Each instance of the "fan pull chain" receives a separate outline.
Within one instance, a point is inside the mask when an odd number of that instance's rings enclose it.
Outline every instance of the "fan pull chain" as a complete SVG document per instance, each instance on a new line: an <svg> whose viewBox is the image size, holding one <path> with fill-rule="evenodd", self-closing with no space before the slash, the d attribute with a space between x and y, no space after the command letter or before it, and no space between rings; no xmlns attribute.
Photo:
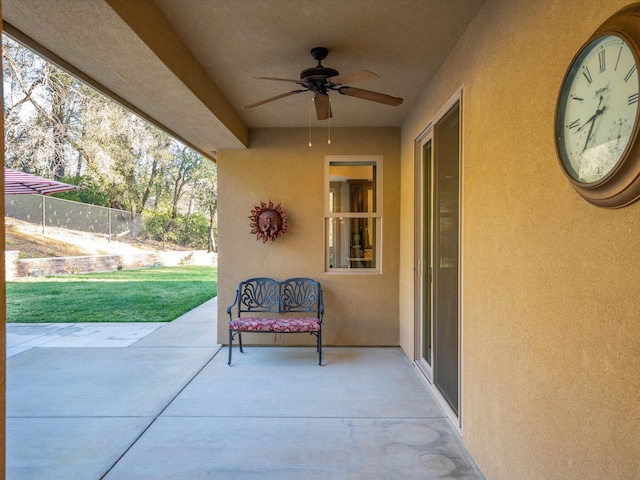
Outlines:
<svg viewBox="0 0 640 480"><path fill-rule="evenodd" d="M331 144L331 113L329 114L328 123L328 144ZM331 99L330 97L328 98L329 102L329 112L333 111L331 109L330 102L331 104Z"/></svg>
<svg viewBox="0 0 640 480"><path fill-rule="evenodd" d="M309 112L308 116L309 128L309 139L308 146L311 147L312 147L311 135L311 122L312 108L311 104L314 103L314 98L312 97L310 104L309 102L309 107L308 112Z"/></svg>

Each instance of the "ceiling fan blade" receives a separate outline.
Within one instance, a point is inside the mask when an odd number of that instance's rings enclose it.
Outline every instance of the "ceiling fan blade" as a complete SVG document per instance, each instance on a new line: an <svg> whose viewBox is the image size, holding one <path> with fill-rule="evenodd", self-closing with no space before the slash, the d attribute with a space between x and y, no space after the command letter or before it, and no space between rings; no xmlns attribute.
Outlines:
<svg viewBox="0 0 640 480"><path fill-rule="evenodd" d="M317 118L319 120L326 120L332 117L332 114L329 97L326 93L317 93L314 97L314 102L316 110Z"/></svg>
<svg viewBox="0 0 640 480"><path fill-rule="evenodd" d="M376 102L392 106L397 106L403 103L403 99L399 97L357 88L344 86L337 89L341 94Z"/></svg>
<svg viewBox="0 0 640 480"><path fill-rule="evenodd" d="M305 90L295 90L297 91L292 91L272 97L266 99L252 104L248 105L241 106L242 109L247 109L262 105L294 94L295 94L307 91Z"/></svg>
<svg viewBox="0 0 640 480"><path fill-rule="evenodd" d="M272 77L260 77L262 76L254 77L256 76L250 78L255 79L269 80L287 82L293 83L302 84L304 83L299 80L289 79L278 78Z"/></svg>
<svg viewBox="0 0 640 480"><path fill-rule="evenodd" d="M338 84L342 85L350 83L360 82L364 81L377 79L381 77L375 73L367 70L358 71L332 77L328 79L334 84Z"/></svg>

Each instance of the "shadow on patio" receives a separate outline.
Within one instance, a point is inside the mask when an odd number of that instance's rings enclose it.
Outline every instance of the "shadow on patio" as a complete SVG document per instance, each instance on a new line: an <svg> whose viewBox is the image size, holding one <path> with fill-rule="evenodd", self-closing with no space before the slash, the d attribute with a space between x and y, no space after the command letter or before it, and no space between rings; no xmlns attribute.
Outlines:
<svg viewBox="0 0 640 480"><path fill-rule="evenodd" d="M198 479L202 478L239 479L421 479L445 477L449 479L483 479L461 444L460 439L415 372L413 366L399 348L326 348L322 368L317 365L315 348L246 348L244 354L235 353L232 367L226 365L226 349L215 345L216 302L215 298L167 325L149 329L140 339L139 324L131 324L135 331L128 338L126 329L73 326L60 330L52 327L38 335L10 324L7 328L7 479Z"/></svg>

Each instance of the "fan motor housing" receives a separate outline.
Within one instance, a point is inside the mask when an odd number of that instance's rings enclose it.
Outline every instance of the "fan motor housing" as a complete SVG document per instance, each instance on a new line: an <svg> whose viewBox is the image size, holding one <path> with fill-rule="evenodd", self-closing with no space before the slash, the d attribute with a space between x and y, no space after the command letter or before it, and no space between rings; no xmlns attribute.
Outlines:
<svg viewBox="0 0 640 480"><path fill-rule="evenodd" d="M300 80L306 82L311 82L319 80L323 81L331 77L337 76L339 73L336 69L329 68L322 66L304 69L300 75Z"/></svg>

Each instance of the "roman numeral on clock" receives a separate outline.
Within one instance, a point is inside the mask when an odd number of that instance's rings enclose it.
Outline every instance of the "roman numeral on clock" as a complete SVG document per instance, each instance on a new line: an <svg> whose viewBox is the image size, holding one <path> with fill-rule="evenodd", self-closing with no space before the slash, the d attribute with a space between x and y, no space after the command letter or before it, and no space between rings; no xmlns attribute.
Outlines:
<svg viewBox="0 0 640 480"><path fill-rule="evenodd" d="M631 105L635 103L638 103L639 98L638 100L639 93L637 93L630 95L628 98L628 105Z"/></svg>
<svg viewBox="0 0 640 480"><path fill-rule="evenodd" d="M617 71L618 66L620 59L622 53L623 47L621 46L618 53L616 61L616 64L614 70Z"/></svg>
<svg viewBox="0 0 640 480"><path fill-rule="evenodd" d="M628 82L628 81L636 70L637 69L637 65L634 64L633 66L627 74L624 79L625 83Z"/></svg>

